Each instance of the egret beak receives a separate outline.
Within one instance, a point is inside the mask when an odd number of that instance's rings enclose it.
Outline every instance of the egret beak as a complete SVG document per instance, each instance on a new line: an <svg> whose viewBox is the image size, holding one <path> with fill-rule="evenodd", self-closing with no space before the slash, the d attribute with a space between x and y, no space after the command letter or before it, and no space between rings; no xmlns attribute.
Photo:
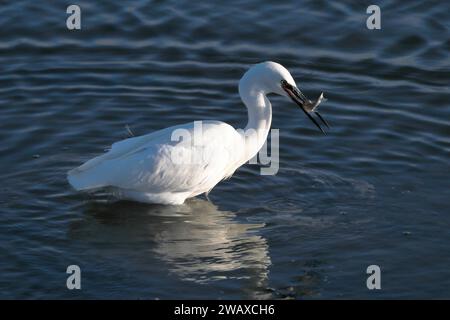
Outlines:
<svg viewBox="0 0 450 320"><path fill-rule="evenodd" d="M317 121L310 113L314 112L325 126L330 129L330 127L327 121L315 110L319 105L325 99L322 92L319 97L314 103L309 100L298 88L293 86L289 84L283 80L282 87L290 97L302 110L305 114L317 127L322 133L326 134L326 133Z"/></svg>

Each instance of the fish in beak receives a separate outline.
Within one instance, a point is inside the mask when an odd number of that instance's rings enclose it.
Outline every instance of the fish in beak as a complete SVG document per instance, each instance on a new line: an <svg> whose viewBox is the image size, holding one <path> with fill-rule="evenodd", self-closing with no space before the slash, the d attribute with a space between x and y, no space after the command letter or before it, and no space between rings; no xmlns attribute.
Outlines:
<svg viewBox="0 0 450 320"><path fill-rule="evenodd" d="M326 100L322 92L316 101L314 102L306 98L306 97L297 87L290 85L287 81L283 80L281 84L283 89L290 97L302 110L305 114L319 129L322 133L326 134L326 133L317 121L310 113L314 113L327 128L331 128L328 123L319 113L316 109L317 109L321 102Z"/></svg>

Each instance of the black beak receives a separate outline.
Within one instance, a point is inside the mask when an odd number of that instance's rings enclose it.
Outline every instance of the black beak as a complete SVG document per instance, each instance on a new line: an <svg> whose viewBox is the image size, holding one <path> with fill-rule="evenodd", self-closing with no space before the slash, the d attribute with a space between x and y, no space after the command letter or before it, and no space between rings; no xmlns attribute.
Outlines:
<svg viewBox="0 0 450 320"><path fill-rule="evenodd" d="M283 89L286 91L291 98L302 110L305 114L317 127L323 134L327 134L320 125L315 118L312 117L311 113L314 112L318 117L323 124L328 128L330 127L326 120L316 111L314 110L318 105L318 101L314 104L308 99L305 96L298 88L291 85L284 81L282 84Z"/></svg>

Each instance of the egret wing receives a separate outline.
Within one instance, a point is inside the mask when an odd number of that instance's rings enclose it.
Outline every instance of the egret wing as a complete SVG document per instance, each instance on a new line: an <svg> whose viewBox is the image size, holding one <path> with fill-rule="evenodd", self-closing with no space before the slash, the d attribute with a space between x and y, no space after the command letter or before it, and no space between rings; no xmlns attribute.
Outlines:
<svg viewBox="0 0 450 320"><path fill-rule="evenodd" d="M150 193L169 192L191 192L196 194L206 192L222 179L232 174L238 165L238 149L243 147L241 137L232 127L225 123L217 121L203 121L200 134L195 129L194 123L169 128L144 136L127 139L114 144L109 152L91 160L76 169L72 176L73 186L78 181L78 189L85 189L111 186Z"/></svg>

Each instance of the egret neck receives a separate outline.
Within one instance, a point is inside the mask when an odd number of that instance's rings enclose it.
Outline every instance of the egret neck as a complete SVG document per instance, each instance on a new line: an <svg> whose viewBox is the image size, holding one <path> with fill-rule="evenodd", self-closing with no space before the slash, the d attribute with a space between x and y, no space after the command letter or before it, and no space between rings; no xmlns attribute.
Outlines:
<svg viewBox="0 0 450 320"><path fill-rule="evenodd" d="M239 83L239 90L240 96L248 111L248 122L244 130L241 134L245 142L245 154L242 160L244 163L254 157L263 146L267 138L271 126L272 116L272 109L271 104L266 95L271 92L268 92L263 83L259 82L257 77L257 73L246 73Z"/></svg>

